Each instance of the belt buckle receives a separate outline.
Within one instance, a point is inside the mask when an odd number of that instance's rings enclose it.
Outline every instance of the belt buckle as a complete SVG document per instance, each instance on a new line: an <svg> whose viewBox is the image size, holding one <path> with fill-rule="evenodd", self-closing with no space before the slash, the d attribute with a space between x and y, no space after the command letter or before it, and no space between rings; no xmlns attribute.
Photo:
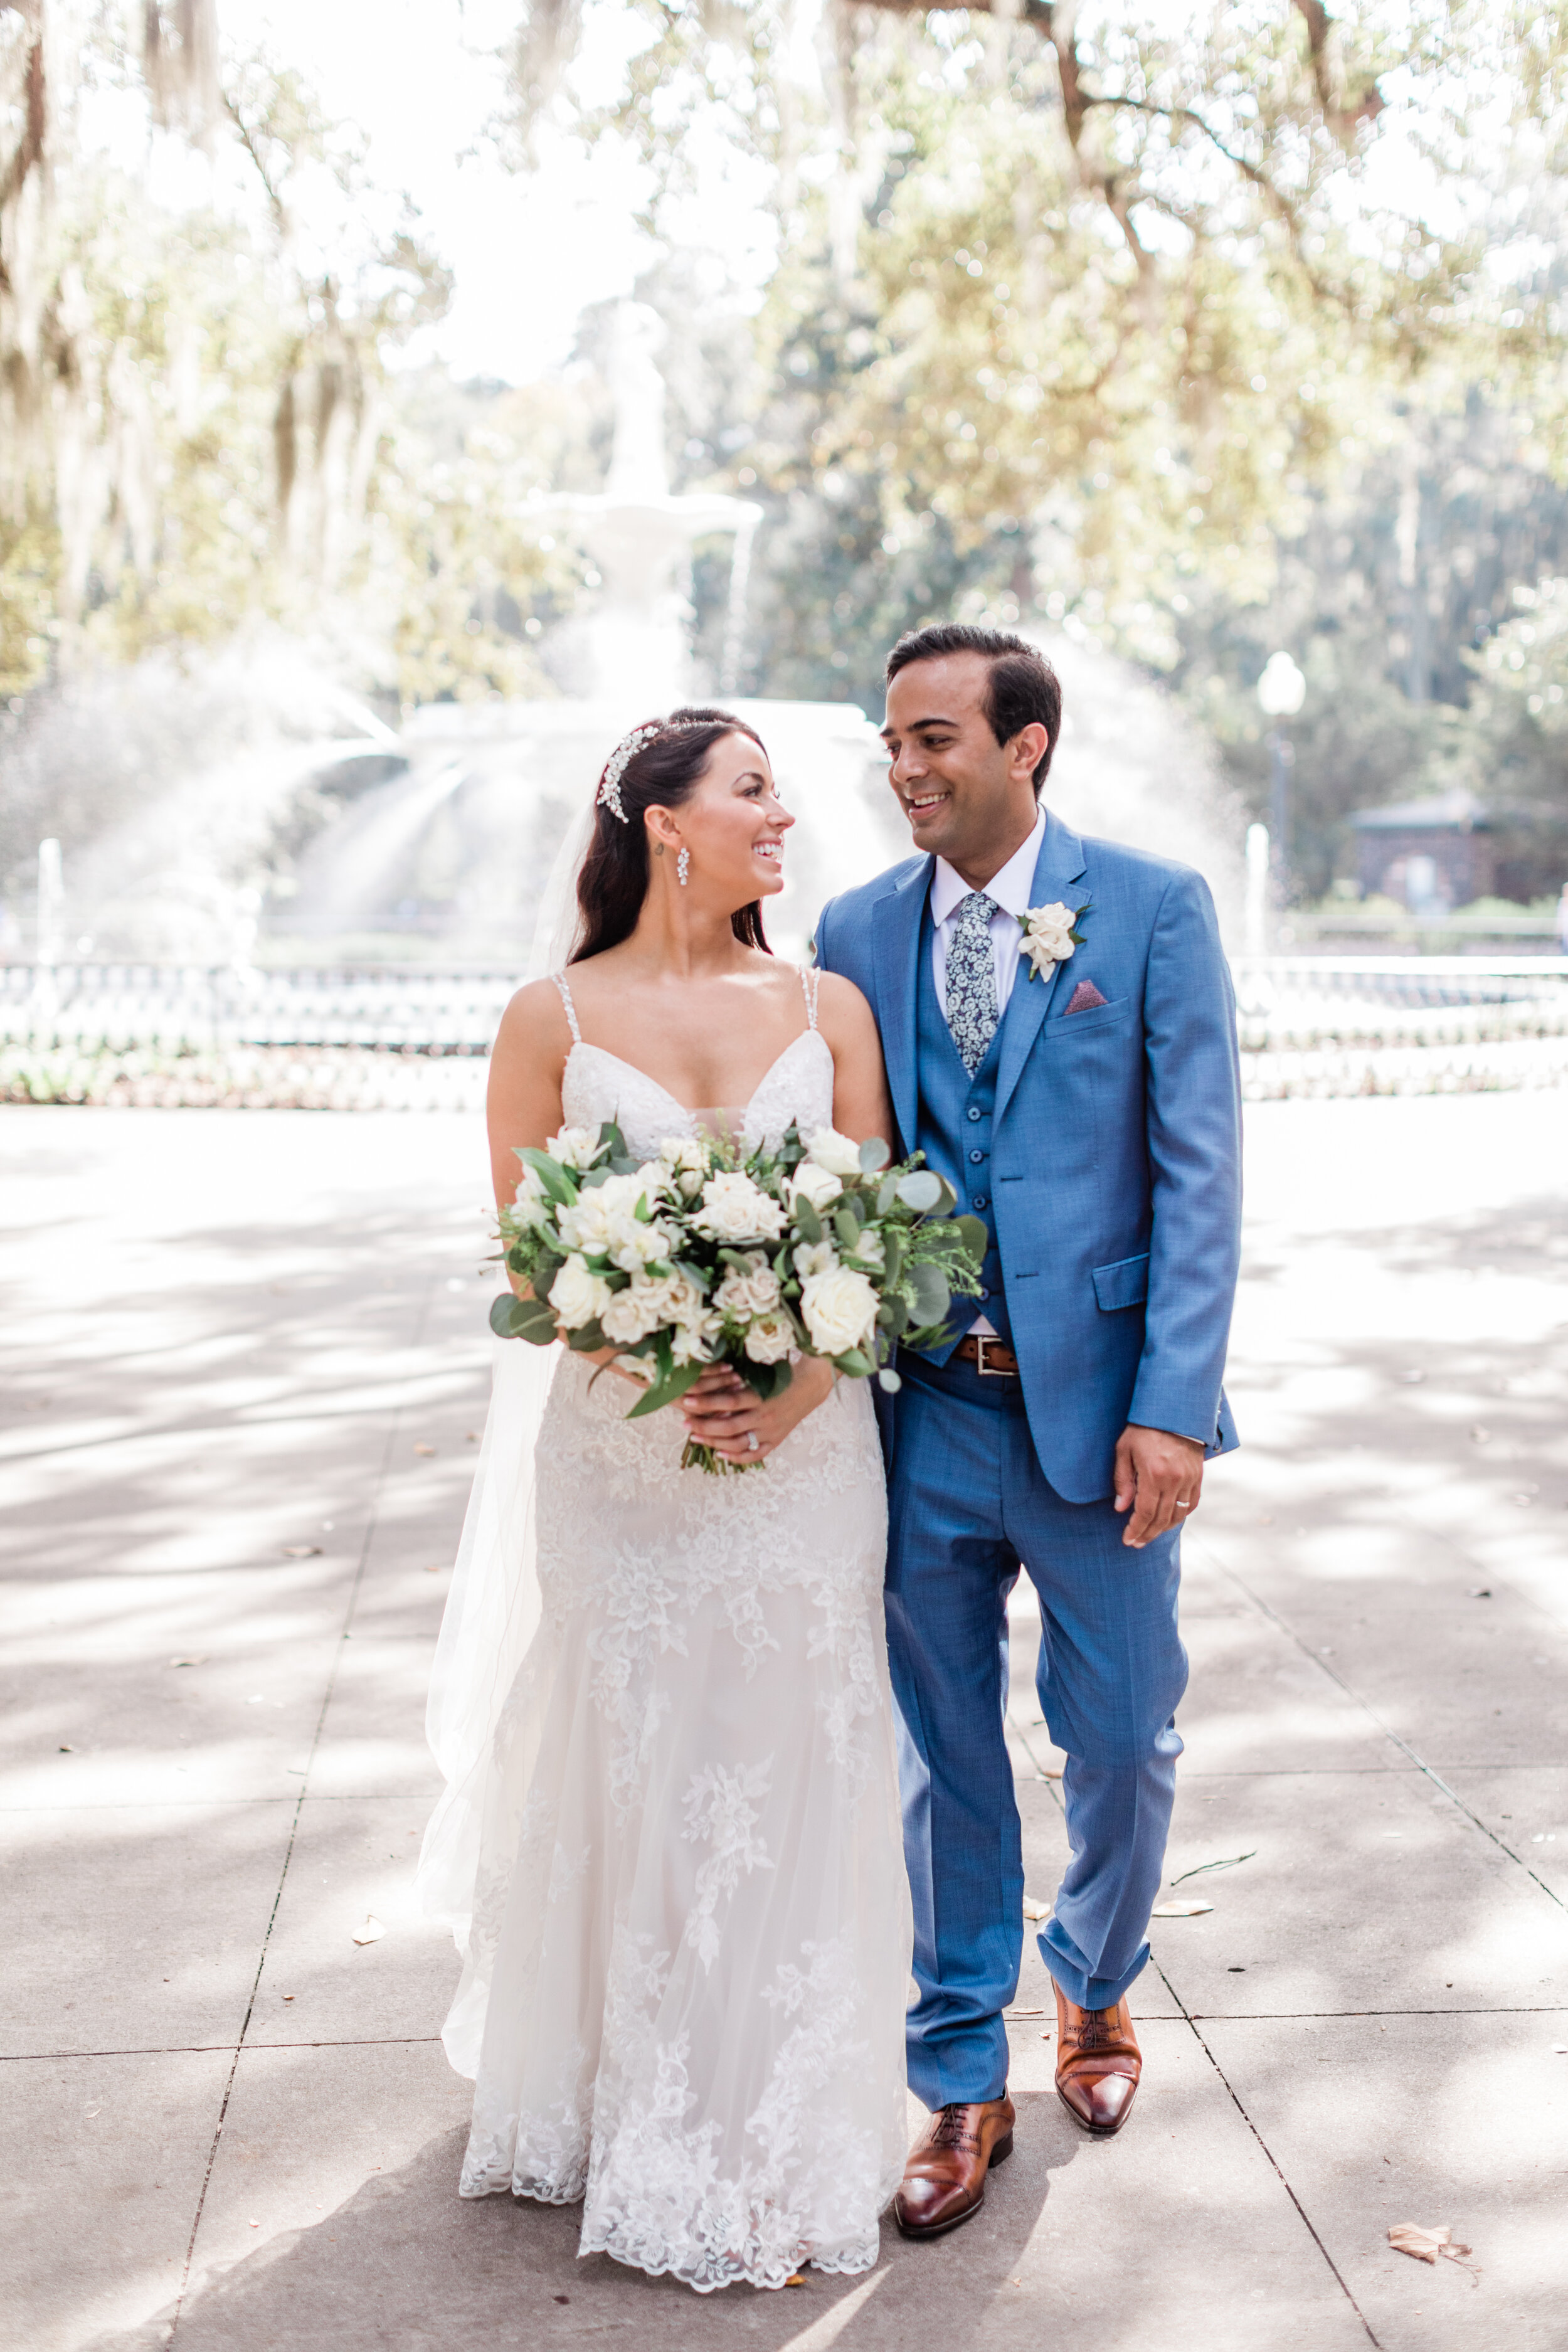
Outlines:
<svg viewBox="0 0 1568 2352"><path fill-rule="evenodd" d="M976 1370L981 1377L1003 1378L1013 1376L1000 1366L994 1370L986 1362L987 1345L999 1346L1004 1344L993 1335L982 1335L977 1333L973 1335L975 1340L976 1351Z"/></svg>

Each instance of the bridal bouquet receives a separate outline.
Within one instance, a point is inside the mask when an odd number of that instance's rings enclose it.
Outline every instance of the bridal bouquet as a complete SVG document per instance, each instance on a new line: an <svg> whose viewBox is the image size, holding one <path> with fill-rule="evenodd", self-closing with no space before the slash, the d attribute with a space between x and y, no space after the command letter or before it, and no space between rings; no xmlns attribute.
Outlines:
<svg viewBox="0 0 1568 2352"><path fill-rule="evenodd" d="M668 1139L656 1159L638 1166L614 1123L596 1131L566 1127L542 1150L521 1150L521 1179L499 1223L503 1260L518 1288L494 1300L489 1319L497 1335L547 1345L560 1336L580 1352L615 1347L620 1367L648 1382L627 1418L645 1416L679 1399L710 1365L727 1361L764 1401L789 1385L792 1353L821 1355L851 1378L875 1375L889 1391L900 1384L888 1361L897 1343L927 1348L940 1339L953 1294L976 1296L986 1234L978 1218L953 1216L954 1191L917 1158L893 1166L884 1142L858 1144L829 1129L803 1140L793 1125L775 1151L704 1136ZM689 1442L681 1463L714 1472L747 1467Z"/></svg>

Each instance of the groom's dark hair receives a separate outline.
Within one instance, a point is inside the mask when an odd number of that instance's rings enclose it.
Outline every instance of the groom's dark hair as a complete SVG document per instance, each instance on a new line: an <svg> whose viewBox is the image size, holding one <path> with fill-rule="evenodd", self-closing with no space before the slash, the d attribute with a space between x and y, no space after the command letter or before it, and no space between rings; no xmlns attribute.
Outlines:
<svg viewBox="0 0 1568 2352"><path fill-rule="evenodd" d="M886 663L887 682L913 664L969 651L983 656L991 664L984 712L999 746L1009 742L1027 725L1038 723L1047 730L1047 746L1032 776L1037 798L1047 777L1060 730L1062 698L1060 685L1053 667L1037 647L1019 636L975 625L952 623L931 625L905 634L891 649Z"/></svg>

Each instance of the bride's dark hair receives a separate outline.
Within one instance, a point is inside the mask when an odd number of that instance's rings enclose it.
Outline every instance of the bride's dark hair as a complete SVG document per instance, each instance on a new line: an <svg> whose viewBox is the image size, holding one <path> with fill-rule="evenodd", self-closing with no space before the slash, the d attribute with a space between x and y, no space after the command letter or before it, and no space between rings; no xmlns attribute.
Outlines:
<svg viewBox="0 0 1568 2352"><path fill-rule="evenodd" d="M601 801L596 803L593 834L578 877L577 890L581 937L569 960L573 964L616 946L632 933L649 887L649 850L644 812L655 804L677 809L689 798L704 771L712 747L729 734L742 733L766 751L755 730L735 715L714 707L680 708L656 722L659 734L635 751L619 777L618 793L626 822ZM763 932L759 899L732 913L734 936L746 945L770 952Z"/></svg>

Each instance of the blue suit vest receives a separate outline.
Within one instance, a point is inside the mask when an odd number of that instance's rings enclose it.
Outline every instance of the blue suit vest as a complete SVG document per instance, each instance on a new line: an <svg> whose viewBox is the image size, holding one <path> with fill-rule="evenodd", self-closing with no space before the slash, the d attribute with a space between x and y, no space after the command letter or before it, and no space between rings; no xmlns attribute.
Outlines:
<svg viewBox="0 0 1568 2352"><path fill-rule="evenodd" d="M1010 1340L1002 1265L994 1222L992 1146L1002 1024L979 1067L971 1075L958 1051L936 993L932 960L933 929L928 902L921 930L917 983L918 1110L915 1143L931 1168L946 1177L958 1195L960 1212L973 1214L985 1224L988 1238L980 1299L956 1298L949 1323L950 1339L931 1353L933 1361L944 1362L974 1318L983 1311L1004 1340Z"/></svg>

